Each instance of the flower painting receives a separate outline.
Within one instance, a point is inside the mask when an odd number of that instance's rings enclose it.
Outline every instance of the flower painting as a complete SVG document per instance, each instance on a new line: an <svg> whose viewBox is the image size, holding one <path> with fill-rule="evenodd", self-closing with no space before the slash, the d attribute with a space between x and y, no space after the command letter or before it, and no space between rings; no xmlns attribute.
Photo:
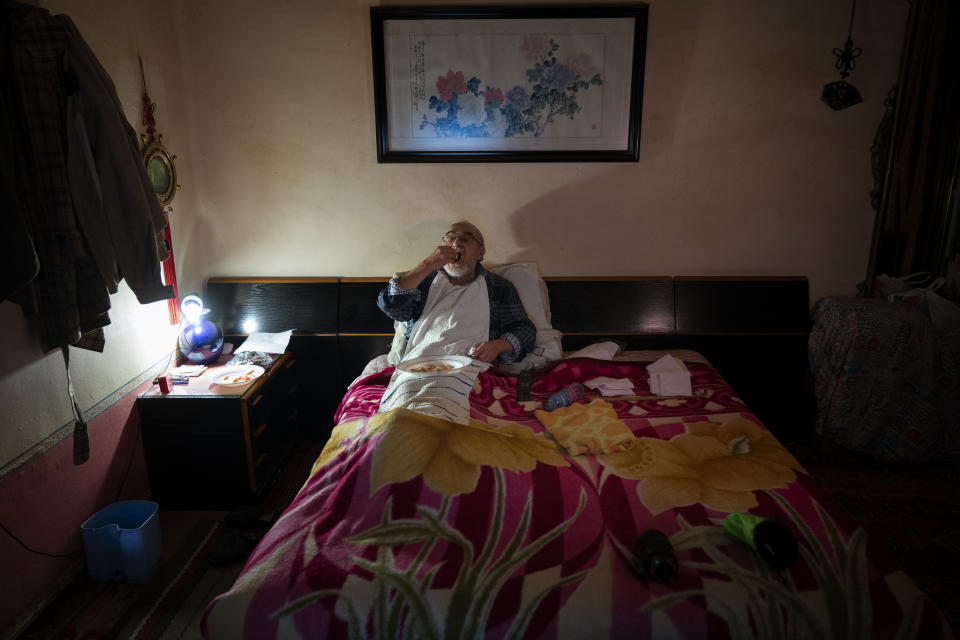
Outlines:
<svg viewBox="0 0 960 640"><path fill-rule="evenodd" d="M378 130L378 161L603 160L636 161L639 139L647 10L645 5L591 7L586 6L561 10L547 7L469 9L416 7L376 7L371 9L374 46L374 72Z"/></svg>
<svg viewBox="0 0 960 640"><path fill-rule="evenodd" d="M556 119L565 117L573 120L581 109L578 100L578 93L603 84L602 73L595 72L591 57L586 52L577 52L565 59L558 55L559 44L552 38L540 35L525 35L518 50L532 63L526 70L526 82L506 88L485 84L475 75L466 80L462 70L448 70L445 76L437 76L436 93L428 98L431 117L424 113L419 129L431 131L437 137L487 137L542 136Z"/></svg>

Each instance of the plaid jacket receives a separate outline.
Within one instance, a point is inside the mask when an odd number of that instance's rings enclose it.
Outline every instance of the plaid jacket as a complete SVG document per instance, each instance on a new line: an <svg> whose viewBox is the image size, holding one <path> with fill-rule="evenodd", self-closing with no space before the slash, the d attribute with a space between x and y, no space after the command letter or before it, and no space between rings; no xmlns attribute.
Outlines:
<svg viewBox="0 0 960 640"><path fill-rule="evenodd" d="M162 284L160 262L168 252L162 236L166 220L142 163L137 136L125 116L114 85L68 16L51 16L48 10L14 2L0 4L0 34L4 51L0 65L7 116L15 121L6 128L13 136L8 148L0 144L0 169L16 188L19 210L40 266L35 278L16 283L15 300L28 316L34 316L43 352L67 345L102 351L104 346L102 327L109 324L110 294L115 292L121 275L142 304L173 296L172 286Z"/></svg>
<svg viewBox="0 0 960 640"><path fill-rule="evenodd" d="M507 363L519 361L534 347L536 336L536 328L527 315L515 287L507 280L488 271L478 264L477 275L485 277L490 307L489 340L502 338L508 340L514 348L512 352L503 354L499 358L500 362ZM396 285L396 278L378 294L377 305L387 315L396 321L407 322L406 339L410 337L415 319L419 318L424 309L429 289L440 270L428 275L414 290L403 290Z"/></svg>

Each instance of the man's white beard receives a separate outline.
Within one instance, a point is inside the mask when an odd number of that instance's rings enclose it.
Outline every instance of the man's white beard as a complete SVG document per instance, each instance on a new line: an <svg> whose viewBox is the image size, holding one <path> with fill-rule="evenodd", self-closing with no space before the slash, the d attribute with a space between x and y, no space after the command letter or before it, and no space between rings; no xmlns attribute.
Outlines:
<svg viewBox="0 0 960 640"><path fill-rule="evenodd" d="M476 265L463 264L465 263L459 263L446 264L443 268L444 272L450 277L460 279L473 275L475 271Z"/></svg>

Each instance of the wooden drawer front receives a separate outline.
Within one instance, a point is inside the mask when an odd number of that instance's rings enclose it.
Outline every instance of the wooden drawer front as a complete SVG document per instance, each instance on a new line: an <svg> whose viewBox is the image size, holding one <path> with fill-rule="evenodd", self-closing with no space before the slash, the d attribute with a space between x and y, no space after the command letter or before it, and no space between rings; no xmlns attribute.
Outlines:
<svg viewBox="0 0 960 640"><path fill-rule="evenodd" d="M289 359L284 363L278 363L279 369L272 371L270 379L246 403L246 419L249 430L251 476L250 481L252 493L260 493L292 449L298 436L298 409L295 401L296 383L294 372L295 360Z"/></svg>
<svg viewBox="0 0 960 640"><path fill-rule="evenodd" d="M140 401L139 407L146 460L153 498L164 508L181 509L206 508L230 508L247 500L248 482L247 448L240 425L242 410L239 401L204 398L175 399L160 397Z"/></svg>
<svg viewBox="0 0 960 640"><path fill-rule="evenodd" d="M271 421L262 423L253 428L251 434L251 456L253 468L253 485L252 490L256 493L260 493L270 481L276 471L292 450L297 440L298 428L298 414L296 408L292 408L287 416L275 415Z"/></svg>
<svg viewBox="0 0 960 640"><path fill-rule="evenodd" d="M294 404L287 402L286 394L275 393L261 396L261 402L248 412L249 420L251 451L255 462L261 454L283 445L285 441L296 437L297 408Z"/></svg>

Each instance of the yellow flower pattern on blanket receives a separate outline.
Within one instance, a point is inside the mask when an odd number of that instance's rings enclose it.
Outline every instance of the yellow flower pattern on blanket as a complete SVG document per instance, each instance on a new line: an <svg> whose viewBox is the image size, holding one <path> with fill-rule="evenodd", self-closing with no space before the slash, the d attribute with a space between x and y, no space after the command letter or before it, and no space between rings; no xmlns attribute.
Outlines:
<svg viewBox="0 0 960 640"><path fill-rule="evenodd" d="M762 489L785 488L797 478L794 470L805 471L798 461L769 433L753 422L738 416L722 425L711 422L699 422L686 425L687 432L668 441L648 437L639 438L633 449L598 457L599 461L612 473L623 478L640 479L637 491L642 502L654 515L672 508L700 503L709 508L728 512L747 511L759 505L753 491Z"/></svg>
<svg viewBox="0 0 960 640"><path fill-rule="evenodd" d="M320 455L314 463L310 473L312 475L322 468L337 456L343 449L343 442L358 431L358 426L362 421L357 420L341 424L334 427Z"/></svg>
<svg viewBox="0 0 960 640"><path fill-rule="evenodd" d="M517 473L532 471L538 462L554 466L569 466L552 441L524 425L511 424L496 428L475 419L466 425L402 408L397 408L371 418L367 426L367 438L384 433L374 451L371 479L371 494L388 484L404 482L420 475L428 487L442 495L451 496L469 493L475 490L483 466L500 467Z"/></svg>
<svg viewBox="0 0 960 640"><path fill-rule="evenodd" d="M618 417L613 406L601 399L595 399L590 404L576 403L548 412L541 410L534 411L536 416L550 434L570 455L585 454L604 454L627 450L633 447L636 438L629 429Z"/></svg>

